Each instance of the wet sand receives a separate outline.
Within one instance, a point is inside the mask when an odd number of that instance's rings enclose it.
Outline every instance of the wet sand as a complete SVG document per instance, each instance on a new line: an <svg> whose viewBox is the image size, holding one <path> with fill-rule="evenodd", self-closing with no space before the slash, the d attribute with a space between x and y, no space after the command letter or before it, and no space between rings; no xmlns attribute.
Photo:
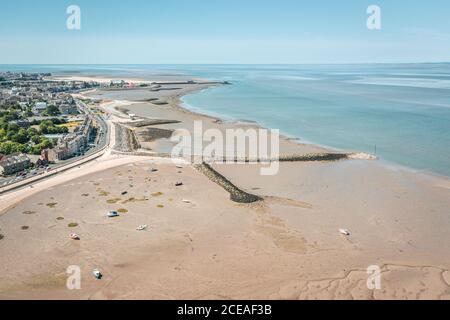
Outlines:
<svg viewBox="0 0 450 320"><path fill-rule="evenodd" d="M0 298L63 299L450 299L450 213L450 180L388 166L378 161L350 160L334 162L281 163L279 175L262 177L259 173L259 165L212 165L215 169L245 191L261 196L265 201L252 204L237 204L231 201L227 192L190 166L179 169L174 164L141 158L130 163L107 168L45 187L3 211L0 216L0 233L5 236L0 242L1 265ZM176 131L182 128L192 130L194 120L202 119L205 126L220 129L251 126L256 124L229 123L178 108L179 96L197 88L155 92L104 92L92 96L112 100L123 100L135 102L126 106L130 113L149 118L179 120L179 123L154 126ZM283 139L281 145L282 153L304 154L327 151L323 148ZM82 290L66 290L66 268L70 265L80 265L82 272ZM367 286L367 267L377 264L381 269L381 290L370 290ZM172 143L166 138L143 146L161 154L171 149ZM125 213L114 219L105 218L107 210L120 210ZM167 101L167 105L156 105L142 100L156 98ZM97 281L92 275L93 268L99 268L105 277ZM79 233L81 241L74 241L68 238L71 232ZM140 232L135 230L140 224L148 224L148 230ZM341 228L349 229L350 237L339 234ZM77 227L69 228L69 223L76 223ZM181 180L184 186L174 187Z"/></svg>

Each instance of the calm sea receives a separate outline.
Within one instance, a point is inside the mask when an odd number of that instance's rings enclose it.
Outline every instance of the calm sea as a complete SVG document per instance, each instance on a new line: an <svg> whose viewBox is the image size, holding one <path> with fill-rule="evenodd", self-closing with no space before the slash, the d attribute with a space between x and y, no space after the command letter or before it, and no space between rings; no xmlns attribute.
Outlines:
<svg viewBox="0 0 450 320"><path fill-rule="evenodd" d="M81 65L58 66L52 65L0 66L0 70L46 71L56 73L72 73L139 77L149 79L184 75L230 81L232 85L218 87L184 97L185 106L194 110L232 120L254 120L267 127L280 129L282 133L305 141L339 149L376 153L384 161L412 168L450 176L450 64L368 64L364 65L135 65L113 65L109 66Z"/></svg>

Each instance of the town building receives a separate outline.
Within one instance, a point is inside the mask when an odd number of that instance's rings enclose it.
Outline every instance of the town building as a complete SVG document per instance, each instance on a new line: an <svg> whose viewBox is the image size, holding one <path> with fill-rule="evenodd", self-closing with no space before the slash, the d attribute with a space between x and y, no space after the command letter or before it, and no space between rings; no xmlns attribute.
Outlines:
<svg viewBox="0 0 450 320"><path fill-rule="evenodd" d="M7 156L0 160L0 175L6 176L11 175L15 173L20 172L30 167L31 163L31 160L24 154L15 154L17 155L13 155Z"/></svg>
<svg viewBox="0 0 450 320"><path fill-rule="evenodd" d="M73 115L78 113L78 109L76 105L74 104L62 104L57 107L62 115Z"/></svg>
<svg viewBox="0 0 450 320"><path fill-rule="evenodd" d="M116 86L120 87L125 85L126 84L124 80L111 80L110 85L110 86L114 87L112 86Z"/></svg>
<svg viewBox="0 0 450 320"><path fill-rule="evenodd" d="M46 150L42 154L43 158L50 162L54 163L68 159L81 154L86 150L93 134L94 124L93 118L89 115L85 120L82 125L78 126L73 133L64 136L60 138L56 147L50 150Z"/></svg>
<svg viewBox="0 0 450 320"><path fill-rule="evenodd" d="M69 158L70 158L68 150L68 148L62 145L58 145L58 146L52 149L46 151L47 162L54 163L65 160Z"/></svg>
<svg viewBox="0 0 450 320"><path fill-rule="evenodd" d="M36 102L33 108L32 109L34 114L39 114L41 113L47 109L47 103L45 102Z"/></svg>

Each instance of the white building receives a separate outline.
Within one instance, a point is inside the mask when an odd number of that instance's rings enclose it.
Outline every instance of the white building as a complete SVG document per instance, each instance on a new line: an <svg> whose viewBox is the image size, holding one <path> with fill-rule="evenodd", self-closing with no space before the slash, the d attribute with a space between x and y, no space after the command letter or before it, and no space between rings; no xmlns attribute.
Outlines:
<svg viewBox="0 0 450 320"><path fill-rule="evenodd" d="M46 110L47 106L47 103L45 102L36 102L33 108L33 113L38 114L39 114Z"/></svg>
<svg viewBox="0 0 450 320"><path fill-rule="evenodd" d="M125 81L123 80L111 80L110 85L111 86L123 86L125 83Z"/></svg>

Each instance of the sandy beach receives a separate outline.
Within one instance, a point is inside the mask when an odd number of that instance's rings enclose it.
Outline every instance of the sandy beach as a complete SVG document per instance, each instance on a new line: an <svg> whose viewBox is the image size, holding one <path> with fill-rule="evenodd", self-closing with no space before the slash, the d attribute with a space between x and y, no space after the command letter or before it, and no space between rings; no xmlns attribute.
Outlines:
<svg viewBox="0 0 450 320"><path fill-rule="evenodd" d="M95 91L86 96L105 100L102 107L111 114L112 121L129 126L139 143L139 149L134 152L109 152L100 159L36 184L33 189L24 189L0 196L0 299L367 299L450 299L450 179L387 165L381 161L351 159L331 162L282 162L277 176L260 176L260 164L213 164L212 167L244 191L258 196L263 200L249 205L231 201L229 193L189 164L178 167L168 158L161 157L174 147L169 137L184 129L192 132L194 121L202 120L205 128L219 129L259 127L250 121L230 122L188 111L180 106L180 96L205 89L210 85L165 85L163 90ZM302 155L332 152L324 148L283 137L280 142L280 155ZM72 265L80 266L82 273L82 290L68 290L66 268ZM381 289L367 288L367 269L370 265L381 268ZM171 120L166 124L138 127L130 126L128 113L147 120ZM94 268L101 269L105 278L98 280L91 275ZM109 210L117 210L121 216L113 219L105 217ZM79 242L68 238L73 231L81 236ZM148 225L147 231L136 231L137 226ZM349 236L341 234L340 229L349 230ZM97 82L102 77L89 78Z"/></svg>

